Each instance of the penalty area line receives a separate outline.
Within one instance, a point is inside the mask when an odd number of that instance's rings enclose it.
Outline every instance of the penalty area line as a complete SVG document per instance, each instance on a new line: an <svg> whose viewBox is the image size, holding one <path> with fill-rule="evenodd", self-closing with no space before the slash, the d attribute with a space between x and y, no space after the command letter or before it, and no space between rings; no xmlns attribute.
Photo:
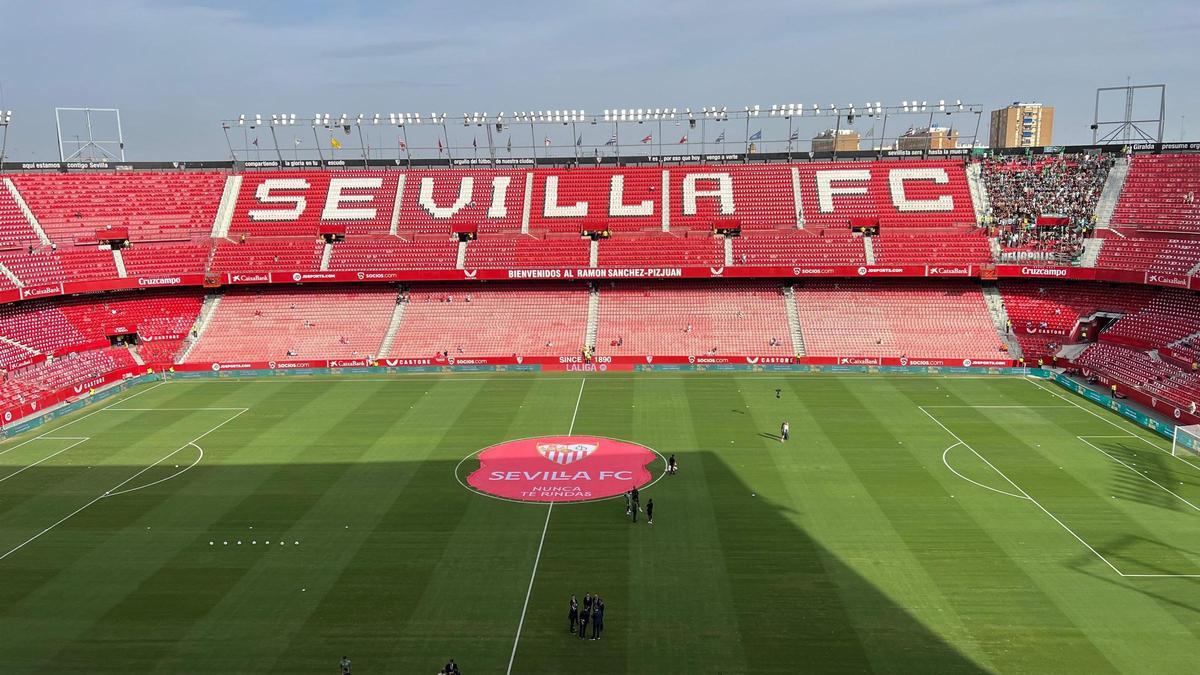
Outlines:
<svg viewBox="0 0 1200 675"><path fill-rule="evenodd" d="M506 672L506 674L511 675L528 607L535 581L553 508L555 502L551 501L548 507L532 571L527 590ZM587 381L585 377L581 382L567 436L572 435L583 394L583 392Z"/></svg>
<svg viewBox="0 0 1200 675"><path fill-rule="evenodd" d="M1043 512L1081 544L1090 551L1115 573L1121 577L1125 576L1116 566L1051 512L1043 506L1010 478L933 415L923 406L917 406L922 412L963 446L968 449L1003 478L1026 499Z"/></svg>
<svg viewBox="0 0 1200 675"><path fill-rule="evenodd" d="M121 490L124 486L189 446L199 448L198 441L247 412L250 408L244 408L235 414L135 473L85 504L6 552L0 555L0 561L5 559L103 499L119 495L156 484L160 481L136 488ZM198 463L199 459L185 470L190 469ZM180 471L169 478L173 478L184 472ZM200 450L199 457L203 458L203 451Z"/></svg>

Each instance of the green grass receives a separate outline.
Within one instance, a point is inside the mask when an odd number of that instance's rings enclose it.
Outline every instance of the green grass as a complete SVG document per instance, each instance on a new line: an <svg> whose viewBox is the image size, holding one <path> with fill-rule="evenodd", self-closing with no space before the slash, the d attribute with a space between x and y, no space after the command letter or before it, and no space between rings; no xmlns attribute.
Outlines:
<svg viewBox="0 0 1200 675"><path fill-rule="evenodd" d="M512 672L1115 672L1195 673L1200 646L1200 577L1132 575L1200 575L1200 460L1187 464L1161 450L1168 444L1099 408L1057 396L1058 388L1019 379L902 376L606 375L579 377L498 374L481 376L193 381L144 386L0 446L0 556L0 616L0 656L5 672L332 673L344 653L361 673L431 673L453 656L469 674L506 671L526 598L530 594ZM464 490L454 476L461 459L488 445L514 438L567 433L633 440L680 459L680 475L665 477L645 493L657 502L656 523L631 525L616 501L554 505L503 502ZM595 591L607 598L606 634L600 642L580 641L565 631L567 597ZM784 445L770 437L786 417L794 440Z"/></svg>

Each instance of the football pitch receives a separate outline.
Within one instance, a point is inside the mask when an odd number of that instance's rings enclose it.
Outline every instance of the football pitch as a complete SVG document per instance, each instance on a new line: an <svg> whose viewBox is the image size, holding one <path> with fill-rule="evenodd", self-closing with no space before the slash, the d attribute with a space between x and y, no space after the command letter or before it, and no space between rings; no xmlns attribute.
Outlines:
<svg viewBox="0 0 1200 675"><path fill-rule="evenodd" d="M360 673L432 673L453 657L466 673L1029 672L1196 672L1200 653L1200 458L1171 457L1169 442L1046 382L1018 378L791 374L497 374L434 376L197 380L146 384L0 445L0 658L5 673L333 673L344 654ZM479 450L516 439L564 435L621 439L654 450L653 479L640 498L655 500L654 524L629 522L622 498L553 504L506 501L470 489ZM581 640L567 631L570 594L604 596L606 608L602 640ZM678 457L679 474L663 477L663 456ZM791 424L791 441L776 438L784 419Z"/></svg>

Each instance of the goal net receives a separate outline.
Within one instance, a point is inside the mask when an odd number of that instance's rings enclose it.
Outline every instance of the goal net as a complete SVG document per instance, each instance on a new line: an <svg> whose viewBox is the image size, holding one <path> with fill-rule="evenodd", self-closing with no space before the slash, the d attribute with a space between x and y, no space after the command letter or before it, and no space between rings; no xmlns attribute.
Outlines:
<svg viewBox="0 0 1200 675"><path fill-rule="evenodd" d="M1172 444L1172 455L1177 456L1191 455L1194 456L1200 456L1200 424L1185 426L1179 426L1175 427Z"/></svg>

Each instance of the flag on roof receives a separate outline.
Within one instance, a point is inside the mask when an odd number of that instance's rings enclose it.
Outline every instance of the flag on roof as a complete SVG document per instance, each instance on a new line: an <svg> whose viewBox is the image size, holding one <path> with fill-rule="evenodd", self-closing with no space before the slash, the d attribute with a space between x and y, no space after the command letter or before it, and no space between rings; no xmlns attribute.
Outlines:
<svg viewBox="0 0 1200 675"><path fill-rule="evenodd" d="M794 141L798 140L799 136L799 132L798 130L794 130L790 135L789 137L789 141Z"/></svg>
<svg viewBox="0 0 1200 675"><path fill-rule="evenodd" d="M679 139L678 144L686 144L688 141L688 136L685 134Z"/></svg>
<svg viewBox="0 0 1200 675"><path fill-rule="evenodd" d="M472 145L474 149L477 149L478 147L477 141L477 137L473 137Z"/></svg>
<svg viewBox="0 0 1200 675"><path fill-rule="evenodd" d="M725 131L722 131L719 135L715 141L715 143L724 143L725 141L726 136Z"/></svg>
<svg viewBox="0 0 1200 675"><path fill-rule="evenodd" d="M397 138L398 148L402 150L406 149L406 144L402 137L398 136Z"/></svg>
<svg viewBox="0 0 1200 675"><path fill-rule="evenodd" d="M641 141L642 144L647 144L652 142L653 138L652 134L647 134Z"/></svg>
<svg viewBox="0 0 1200 675"><path fill-rule="evenodd" d="M760 129L750 136L748 140L753 141L761 140L762 136L762 130Z"/></svg>
<svg viewBox="0 0 1200 675"><path fill-rule="evenodd" d="M301 139L297 137L294 137L294 145L297 146L301 145Z"/></svg>
<svg viewBox="0 0 1200 675"><path fill-rule="evenodd" d="M342 146L341 142L337 139L331 135L330 140L330 145L335 149L340 149Z"/></svg>
<svg viewBox="0 0 1200 675"><path fill-rule="evenodd" d="M618 139L616 134L615 132L605 144L607 146L617 145L616 144Z"/></svg>
<svg viewBox="0 0 1200 675"><path fill-rule="evenodd" d="M507 139L507 151L511 153L512 149L512 145L511 134Z"/></svg>
<svg viewBox="0 0 1200 675"><path fill-rule="evenodd" d="M576 141L576 146L582 146L582 140L583 142L582 134L579 134L579 135Z"/></svg>
<svg viewBox="0 0 1200 675"><path fill-rule="evenodd" d="M544 146L548 147L552 145L551 140L547 134L544 138Z"/></svg>
<svg viewBox="0 0 1200 675"><path fill-rule="evenodd" d="M260 146L259 145L259 141L257 137L252 141L252 145L256 147Z"/></svg>
<svg viewBox="0 0 1200 675"><path fill-rule="evenodd" d="M439 154L443 153L444 147L444 146L441 138L439 137L437 140Z"/></svg>

